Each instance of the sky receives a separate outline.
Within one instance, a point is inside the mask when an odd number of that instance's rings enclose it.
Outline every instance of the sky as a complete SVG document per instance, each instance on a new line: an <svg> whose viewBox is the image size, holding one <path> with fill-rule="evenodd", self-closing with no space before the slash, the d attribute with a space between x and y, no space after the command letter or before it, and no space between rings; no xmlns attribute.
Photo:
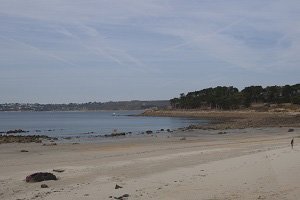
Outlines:
<svg viewBox="0 0 300 200"><path fill-rule="evenodd" d="M234 86L240 89L252 85L280 85L300 83L300 0L294 0L50 0L0 0L0 103L12 102L27 103L56 103L133 100L154 100L169 99L188 92L216 86Z"/></svg>

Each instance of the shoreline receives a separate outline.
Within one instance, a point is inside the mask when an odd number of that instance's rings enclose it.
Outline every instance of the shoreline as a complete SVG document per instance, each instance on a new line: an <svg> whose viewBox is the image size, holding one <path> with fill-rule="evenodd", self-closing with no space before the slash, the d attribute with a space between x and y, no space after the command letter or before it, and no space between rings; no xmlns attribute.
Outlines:
<svg viewBox="0 0 300 200"><path fill-rule="evenodd" d="M155 130L153 129L145 130L135 133L131 131L124 132L108 133L102 135L92 132L84 132L81 137L79 136L61 136L59 140L57 140L57 136L47 138L48 142L44 140L42 141L47 143L50 141L53 143L91 143L91 141L101 143L102 140L111 139L117 139L152 136L150 137L156 137L160 135L167 135L174 131L177 132L182 132L192 130L221 130L254 128L275 127L288 127L292 128L296 127L300 127L300 112L290 112L286 113L270 112L242 111L212 111L178 110L146 110L145 112L132 116L161 117L180 117L207 120L209 123L201 124L192 124L184 127L180 127L172 130L166 129ZM6 134L0 135L0 144L17 142L18 143L43 142L39 139L45 137L44 135L32 134L27 135L25 134Z"/></svg>

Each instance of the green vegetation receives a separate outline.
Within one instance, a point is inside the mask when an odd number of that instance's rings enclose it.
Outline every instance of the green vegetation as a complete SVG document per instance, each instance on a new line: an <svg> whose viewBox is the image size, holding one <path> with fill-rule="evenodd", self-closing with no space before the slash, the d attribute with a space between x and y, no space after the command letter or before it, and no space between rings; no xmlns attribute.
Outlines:
<svg viewBox="0 0 300 200"><path fill-rule="evenodd" d="M235 109L249 107L253 103L263 103L278 104L285 103L300 104L300 84L294 84L296 85L274 86L269 86L264 88L261 86L253 86L247 87L240 91L236 88L231 86L229 87L223 87L219 86L214 88L209 88L198 91L190 92L186 94L182 93L179 98L174 98L170 100L171 108L180 109L199 109L203 108L218 109L222 109L226 110L231 109Z"/></svg>

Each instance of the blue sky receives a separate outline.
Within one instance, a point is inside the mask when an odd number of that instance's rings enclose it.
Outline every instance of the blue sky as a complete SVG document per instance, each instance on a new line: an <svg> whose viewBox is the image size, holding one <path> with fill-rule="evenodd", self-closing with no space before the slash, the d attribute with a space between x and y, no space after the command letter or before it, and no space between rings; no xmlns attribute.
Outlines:
<svg viewBox="0 0 300 200"><path fill-rule="evenodd" d="M279 85L300 83L300 0L294 0L196 0L154 0L150 1L132 0L0 0L0 102L24 102L57 103L99 101L170 99L182 93L220 85L233 86L240 88L251 85Z"/></svg>

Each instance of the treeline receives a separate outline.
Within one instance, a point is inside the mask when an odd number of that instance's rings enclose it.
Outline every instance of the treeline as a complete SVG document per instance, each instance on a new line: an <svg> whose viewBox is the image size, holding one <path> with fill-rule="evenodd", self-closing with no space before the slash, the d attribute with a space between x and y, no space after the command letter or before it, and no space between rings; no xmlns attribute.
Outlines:
<svg viewBox="0 0 300 200"><path fill-rule="evenodd" d="M236 88L232 86L228 87L223 87L219 86L214 88L209 88L198 91L190 92L186 94L182 93L179 98L174 98L170 100L171 108L180 109L200 109L198 108L223 109L227 110L230 109L236 109L248 107L253 103L263 103L278 104L285 103L300 104L300 84L294 84L296 85L274 86L269 86L264 88L261 86L251 86L247 87L240 91Z"/></svg>

